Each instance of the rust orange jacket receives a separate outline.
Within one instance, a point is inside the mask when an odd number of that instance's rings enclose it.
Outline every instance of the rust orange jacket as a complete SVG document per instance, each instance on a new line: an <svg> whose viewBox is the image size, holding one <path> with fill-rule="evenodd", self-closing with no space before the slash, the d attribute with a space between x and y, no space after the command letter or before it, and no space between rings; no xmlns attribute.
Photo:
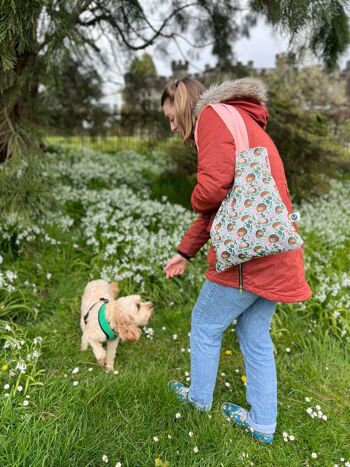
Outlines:
<svg viewBox="0 0 350 467"><path fill-rule="evenodd" d="M291 202L282 161L275 145L265 130L269 113L264 104L266 93L263 83L259 79L245 78L241 80L227 82L213 89L206 91L197 104L196 109L198 116L197 138L198 160L197 183L192 193L191 200L192 208L199 215L178 246L179 251L190 257L194 257L199 250L210 238L210 228L218 208L230 189L234 178L235 168L235 143L230 132L217 114L208 104L222 102L236 107L246 124L250 147L263 146L267 148L272 175L288 212L292 212ZM217 273L215 267L215 250L210 246L207 259L208 267L205 275L207 279L222 285L238 288L239 286L267 299L278 302L297 302L307 300L312 296L312 292L305 278L303 248L289 252L253 259L238 266L234 266L223 272Z"/></svg>

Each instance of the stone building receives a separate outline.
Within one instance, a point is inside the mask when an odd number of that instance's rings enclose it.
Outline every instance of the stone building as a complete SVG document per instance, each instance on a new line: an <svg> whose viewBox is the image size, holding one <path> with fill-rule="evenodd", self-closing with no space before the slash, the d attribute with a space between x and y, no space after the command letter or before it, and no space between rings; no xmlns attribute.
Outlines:
<svg viewBox="0 0 350 467"><path fill-rule="evenodd" d="M221 70L218 66L211 67L207 64L202 72L193 74L189 73L189 61L173 60L171 63L171 77L159 76L145 76L141 83L136 88L131 86L129 74L125 74L125 84L124 98L122 106L122 113L136 114L144 111L155 114L161 111L160 101L162 91L167 82L171 80L181 79L187 76L194 78L202 82L206 87L213 83L222 81L225 79L237 79L246 76L261 76L262 78L281 66L292 71L298 69L296 55L292 53L284 53L275 55L275 68L255 68L252 60L245 64L238 61L233 64L230 69ZM342 121L350 117L350 61L348 61L344 70L342 70L334 74L336 86L342 87L346 90L348 105L343 105L334 109L332 113L337 116L336 120ZM148 134L147 125L139 127L139 123L135 123L134 129L136 134ZM132 95L132 102L128 102L125 97Z"/></svg>

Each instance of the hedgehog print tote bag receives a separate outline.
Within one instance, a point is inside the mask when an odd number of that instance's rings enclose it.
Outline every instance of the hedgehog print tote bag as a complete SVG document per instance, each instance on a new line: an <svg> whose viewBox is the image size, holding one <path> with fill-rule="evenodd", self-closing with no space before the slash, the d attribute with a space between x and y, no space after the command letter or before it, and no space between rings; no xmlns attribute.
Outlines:
<svg viewBox="0 0 350 467"><path fill-rule="evenodd" d="M231 267L248 261L256 257L261 257L294 250L301 247L303 243L292 222L298 219L298 214L289 214L276 185L271 173L267 149L263 147L249 148L249 141L245 125L242 117L234 107L223 104L212 104L211 106L218 114L233 135L236 145L235 176L233 184L228 194L220 206L212 225L210 235L216 254L216 269L218 273Z"/></svg>

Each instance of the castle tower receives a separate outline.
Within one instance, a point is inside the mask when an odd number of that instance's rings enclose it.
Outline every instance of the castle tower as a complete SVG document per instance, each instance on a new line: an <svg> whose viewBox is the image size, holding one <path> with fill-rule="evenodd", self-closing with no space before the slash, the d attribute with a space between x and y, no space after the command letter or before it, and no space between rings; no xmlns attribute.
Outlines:
<svg viewBox="0 0 350 467"><path fill-rule="evenodd" d="M183 62L184 61L178 60L179 61L173 60L171 63L172 74L172 78L175 79L181 79L188 75L188 69L189 63L187 60Z"/></svg>

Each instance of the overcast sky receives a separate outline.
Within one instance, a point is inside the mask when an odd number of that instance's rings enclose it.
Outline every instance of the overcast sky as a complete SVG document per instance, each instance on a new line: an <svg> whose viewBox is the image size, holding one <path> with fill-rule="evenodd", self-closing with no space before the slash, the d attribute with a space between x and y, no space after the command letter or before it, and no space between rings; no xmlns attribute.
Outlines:
<svg viewBox="0 0 350 467"><path fill-rule="evenodd" d="M268 26L264 19L260 19L255 27L251 29L250 38L243 38L234 44L234 50L236 59L244 63L253 60L255 68L270 68L274 67L276 54L284 52L288 50L288 39L280 33L274 31L269 24ZM216 64L216 58L211 55L210 51L210 47L203 49L196 49L197 57L193 57L187 45L183 42L181 45L182 53L178 50L174 44L170 44L166 55L162 54L154 47L150 47L145 51L152 55L159 75L167 76L171 76L171 60L187 59L190 63L189 72L194 73L198 71L202 71L207 63L213 66ZM117 86L114 84L107 84L105 87L106 97L103 101L113 104L120 100L118 93L122 86ZM350 60L350 48L339 62L341 69L345 67L347 61ZM126 71L129 62L125 61L118 75L118 81L122 81L122 73ZM316 63L316 59L310 55L306 60L306 63Z"/></svg>

